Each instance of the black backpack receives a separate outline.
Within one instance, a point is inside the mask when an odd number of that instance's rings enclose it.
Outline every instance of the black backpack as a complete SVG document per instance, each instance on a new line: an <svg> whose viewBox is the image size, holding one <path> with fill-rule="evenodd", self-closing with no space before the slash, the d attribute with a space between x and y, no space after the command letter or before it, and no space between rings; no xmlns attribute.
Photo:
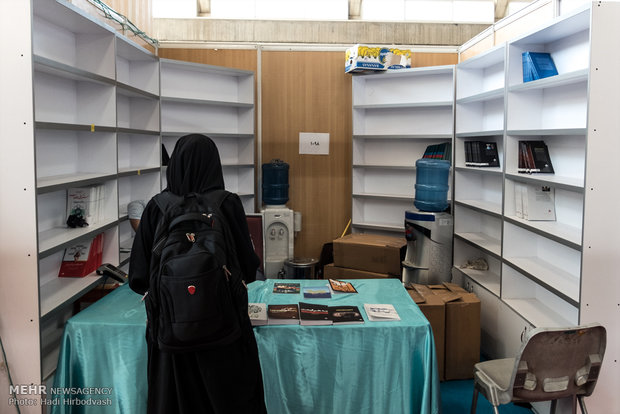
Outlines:
<svg viewBox="0 0 620 414"><path fill-rule="evenodd" d="M222 202L230 193L222 189L203 194L191 193L182 197L166 191L155 196L154 200L164 214L156 229L152 254L150 288L146 300L147 316L150 322L150 338L157 342L161 350L176 352L192 351L229 344L239 338L241 333L240 306L236 299L243 285L239 263L226 219L220 209Z"/></svg>

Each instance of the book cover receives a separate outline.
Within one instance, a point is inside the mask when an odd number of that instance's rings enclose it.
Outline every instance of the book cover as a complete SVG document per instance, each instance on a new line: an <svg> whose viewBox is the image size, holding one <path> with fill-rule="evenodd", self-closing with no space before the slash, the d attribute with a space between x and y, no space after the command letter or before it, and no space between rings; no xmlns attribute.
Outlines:
<svg viewBox="0 0 620 414"><path fill-rule="evenodd" d="M267 305L268 325L295 324L299 324L299 309L297 304L274 304L272 305Z"/></svg>
<svg viewBox="0 0 620 414"><path fill-rule="evenodd" d="M335 325L344 324L360 324L365 322L357 306L345 305L341 306L329 306L329 312L330 318Z"/></svg>
<svg viewBox="0 0 620 414"><path fill-rule="evenodd" d="M303 287L303 292L304 298L331 298L331 292L328 286L327 285L323 286L307 286Z"/></svg>
<svg viewBox="0 0 620 414"><path fill-rule="evenodd" d="M395 308L392 304L364 304L364 309L370 321L397 321L401 319L397 312Z"/></svg>
<svg viewBox="0 0 620 414"><path fill-rule="evenodd" d="M329 308L327 305L315 304L311 303L299 302L300 325L331 325L332 321L329 314Z"/></svg>
<svg viewBox="0 0 620 414"><path fill-rule="evenodd" d="M300 293L300 283L294 283L296 282L288 283L281 283L277 282L275 283L274 284L273 293L280 293L291 294Z"/></svg>
<svg viewBox="0 0 620 414"><path fill-rule="evenodd" d="M92 267L92 263L97 255L95 251L97 247L96 237L94 240L78 243L77 243L65 249L65 251L59 272L59 277L83 277L90 273L88 270Z"/></svg>
<svg viewBox="0 0 620 414"><path fill-rule="evenodd" d="M334 293L358 293L354 286L349 282L336 280L337 279L328 279L329 283L330 290Z"/></svg>
<svg viewBox="0 0 620 414"><path fill-rule="evenodd" d="M555 204L555 199L554 188L549 186L528 184L523 186L524 196L523 203L527 205L527 210L523 217L526 219L532 221L556 221Z"/></svg>
<svg viewBox="0 0 620 414"><path fill-rule="evenodd" d="M549 155L549 151L547 146L544 141L528 141L532 154L533 162L537 171L543 173L554 173L554 169Z"/></svg>
<svg viewBox="0 0 620 414"><path fill-rule="evenodd" d="M248 303L248 312L252 326L262 326L268 324L267 307L266 303Z"/></svg>

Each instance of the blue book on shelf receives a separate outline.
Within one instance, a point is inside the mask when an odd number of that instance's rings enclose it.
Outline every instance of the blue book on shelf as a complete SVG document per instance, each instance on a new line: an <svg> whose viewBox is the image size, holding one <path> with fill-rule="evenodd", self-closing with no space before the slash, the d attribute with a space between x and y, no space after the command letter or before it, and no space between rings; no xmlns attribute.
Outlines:
<svg viewBox="0 0 620 414"><path fill-rule="evenodd" d="M556 75L559 74L550 54L549 53L535 52L525 52L522 54L523 64L523 72L524 82L540 79Z"/></svg>

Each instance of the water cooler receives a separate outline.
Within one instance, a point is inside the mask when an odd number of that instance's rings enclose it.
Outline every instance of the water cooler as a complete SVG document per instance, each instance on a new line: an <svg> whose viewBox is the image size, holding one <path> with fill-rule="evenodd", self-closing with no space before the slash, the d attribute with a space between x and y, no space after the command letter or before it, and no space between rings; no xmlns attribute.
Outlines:
<svg viewBox="0 0 620 414"><path fill-rule="evenodd" d="M285 262L294 258L294 240L295 232L301 230L301 215L286 207L288 199L288 175L289 165L281 160L272 160L271 162L262 165L263 182L262 186L265 208L260 211L263 216L263 231L265 243L264 248L264 270L266 278L286 278Z"/></svg>
<svg viewBox="0 0 620 414"><path fill-rule="evenodd" d="M447 198L450 162L442 160L422 159L416 162L415 210L409 210L405 212L405 234L407 242L407 249L403 267L402 281L406 283L431 284L438 284L451 281L453 224L453 218L451 214L445 211L449 205Z"/></svg>

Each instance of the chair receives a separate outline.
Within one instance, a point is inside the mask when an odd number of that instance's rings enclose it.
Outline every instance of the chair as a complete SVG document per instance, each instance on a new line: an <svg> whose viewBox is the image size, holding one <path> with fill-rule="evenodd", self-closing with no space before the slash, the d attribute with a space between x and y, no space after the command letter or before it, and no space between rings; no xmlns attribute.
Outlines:
<svg viewBox="0 0 620 414"><path fill-rule="evenodd" d="M499 414L498 406L512 402L526 402L551 401L551 413L555 413L557 399L572 397L572 413L576 413L576 398L583 414L587 414L584 398L592 394L598 378L606 346L606 329L598 323L566 328L537 328L531 331L522 345L516 358L495 359L478 363L474 365L474 391L471 409L471 414L476 412L478 393L481 392L493 406L495 414Z"/></svg>

